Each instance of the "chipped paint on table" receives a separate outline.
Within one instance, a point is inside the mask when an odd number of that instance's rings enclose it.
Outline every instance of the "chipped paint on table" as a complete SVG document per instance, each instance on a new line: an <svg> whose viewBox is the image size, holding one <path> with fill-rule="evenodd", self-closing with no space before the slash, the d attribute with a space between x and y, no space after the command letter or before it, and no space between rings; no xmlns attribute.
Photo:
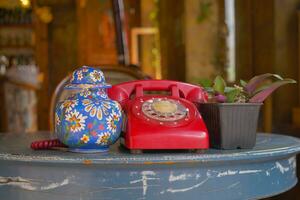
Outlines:
<svg viewBox="0 0 300 200"><path fill-rule="evenodd" d="M67 200L72 199L161 199L211 199L255 199L275 195L288 190L297 183L296 172L296 155L300 150L300 140L292 137L272 134L259 134L255 148L251 150L219 150L211 149L198 154L179 151L175 152L150 152L139 155L133 155L119 146L119 144L113 145L109 153L87 154L72 153L58 150L40 151L32 151L29 147L30 142L37 139L45 139L50 137L48 132L41 132L29 135L14 133L0 134L0 196L6 199L63 199Z"/></svg>

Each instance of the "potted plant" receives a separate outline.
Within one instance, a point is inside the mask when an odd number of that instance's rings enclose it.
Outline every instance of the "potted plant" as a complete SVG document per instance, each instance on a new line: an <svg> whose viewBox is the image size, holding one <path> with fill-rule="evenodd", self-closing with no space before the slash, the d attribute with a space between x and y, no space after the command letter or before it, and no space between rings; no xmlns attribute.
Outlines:
<svg viewBox="0 0 300 200"><path fill-rule="evenodd" d="M239 84L235 84L231 87L229 87L221 76L217 76L214 81L206 80L201 80L200 84L208 93L209 99L207 103L198 104L198 108L207 126L210 136L210 142L212 147L223 149L250 148L254 147L256 140L256 133L260 107L265 99L275 90L281 86L290 83L296 83L296 81L292 79L284 79L279 75L267 73L253 77L249 82L241 80Z"/></svg>

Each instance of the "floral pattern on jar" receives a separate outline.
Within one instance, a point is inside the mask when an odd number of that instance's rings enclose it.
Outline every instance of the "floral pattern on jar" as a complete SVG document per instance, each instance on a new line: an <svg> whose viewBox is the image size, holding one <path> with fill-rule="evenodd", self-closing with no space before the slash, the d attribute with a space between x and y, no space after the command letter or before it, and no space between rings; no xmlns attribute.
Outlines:
<svg viewBox="0 0 300 200"><path fill-rule="evenodd" d="M120 136L122 120L122 111L119 103L108 98L106 90L110 85L105 83L105 79L101 70L89 67L82 67L74 72L71 79L70 84L66 86L66 89L75 88L73 89L84 88L79 92L71 96L67 99L57 104L55 115L55 130L60 141L69 147L70 151L77 152L98 152L107 151L109 146L115 143ZM83 88L82 84L89 85Z"/></svg>

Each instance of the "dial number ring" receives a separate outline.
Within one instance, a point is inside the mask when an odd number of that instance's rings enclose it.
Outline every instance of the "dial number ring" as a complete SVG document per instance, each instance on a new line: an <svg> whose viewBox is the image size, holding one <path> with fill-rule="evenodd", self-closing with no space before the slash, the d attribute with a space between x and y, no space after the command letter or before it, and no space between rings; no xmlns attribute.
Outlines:
<svg viewBox="0 0 300 200"><path fill-rule="evenodd" d="M149 118L154 119L160 121L164 121L168 122L175 121L182 119L186 117L188 113L188 109L178 101L172 99L162 98L153 98L143 102L142 106L142 110L143 114L147 116Z"/></svg>

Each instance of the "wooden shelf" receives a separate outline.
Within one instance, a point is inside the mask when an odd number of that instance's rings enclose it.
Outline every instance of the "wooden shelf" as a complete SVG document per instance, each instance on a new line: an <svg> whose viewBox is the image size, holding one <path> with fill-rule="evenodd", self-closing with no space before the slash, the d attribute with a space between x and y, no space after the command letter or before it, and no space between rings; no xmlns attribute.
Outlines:
<svg viewBox="0 0 300 200"><path fill-rule="evenodd" d="M13 79L9 78L5 76L1 75L0 77L0 81L1 83L5 82L9 82L10 83L18 86L25 89L34 90L38 90L40 88L39 85L35 85L30 83L23 82Z"/></svg>
<svg viewBox="0 0 300 200"><path fill-rule="evenodd" d="M0 45L0 49L32 49L35 47L32 45Z"/></svg>
<svg viewBox="0 0 300 200"><path fill-rule="evenodd" d="M33 28L34 27L33 24L0 24L0 28Z"/></svg>

